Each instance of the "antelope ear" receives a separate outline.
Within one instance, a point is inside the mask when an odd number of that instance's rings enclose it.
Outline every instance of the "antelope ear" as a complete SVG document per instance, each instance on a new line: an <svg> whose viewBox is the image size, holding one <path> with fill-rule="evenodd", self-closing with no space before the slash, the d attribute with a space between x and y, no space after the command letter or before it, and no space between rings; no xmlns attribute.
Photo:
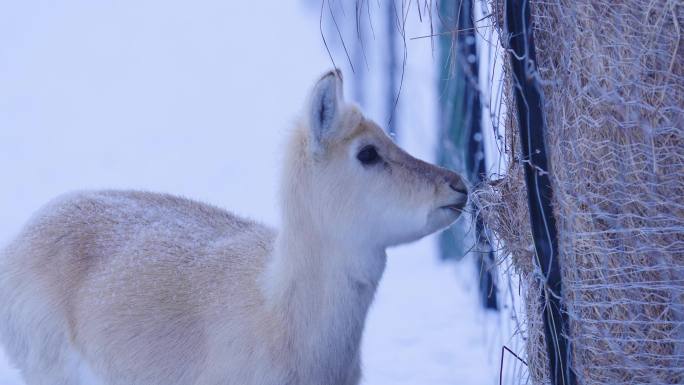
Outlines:
<svg viewBox="0 0 684 385"><path fill-rule="evenodd" d="M318 144L324 143L331 135L334 131L340 112L343 102L343 90L342 75L340 70L335 69L330 71L321 77L315 85L311 95L309 112L310 126L314 140Z"/></svg>

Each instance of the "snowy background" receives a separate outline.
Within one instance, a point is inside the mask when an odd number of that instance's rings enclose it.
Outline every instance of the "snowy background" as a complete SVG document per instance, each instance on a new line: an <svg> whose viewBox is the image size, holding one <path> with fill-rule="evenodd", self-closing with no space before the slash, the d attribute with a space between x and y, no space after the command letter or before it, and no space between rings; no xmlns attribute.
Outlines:
<svg viewBox="0 0 684 385"><path fill-rule="evenodd" d="M290 125L299 113L312 82L331 65L319 34L317 5L299 1L106 1L78 0L66 1L0 1L0 241L4 245L36 209L56 195L76 189L131 188L173 193L205 201L273 225L276 221L275 196L281 145ZM483 311L478 303L474 262L467 260L457 263L440 263L437 257L435 236L389 251L388 267L369 317L363 343L364 385L414 384L498 384L501 344L510 344L507 316ZM433 161L435 101L429 40L409 41L416 54L410 57L402 100L413 104L402 117L400 143L414 155ZM0 385L22 385L19 375L0 351ZM382 124L384 119L369 100L369 115Z"/></svg>

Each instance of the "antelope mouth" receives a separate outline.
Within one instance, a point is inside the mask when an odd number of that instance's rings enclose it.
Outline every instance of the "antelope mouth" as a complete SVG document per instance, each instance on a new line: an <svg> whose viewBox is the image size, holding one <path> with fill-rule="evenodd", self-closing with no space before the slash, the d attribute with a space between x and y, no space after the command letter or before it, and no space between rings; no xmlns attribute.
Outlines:
<svg viewBox="0 0 684 385"><path fill-rule="evenodd" d="M449 210L457 212L462 212L464 205L465 207L465 202L461 202L457 203L449 204L447 205L439 207L442 209Z"/></svg>

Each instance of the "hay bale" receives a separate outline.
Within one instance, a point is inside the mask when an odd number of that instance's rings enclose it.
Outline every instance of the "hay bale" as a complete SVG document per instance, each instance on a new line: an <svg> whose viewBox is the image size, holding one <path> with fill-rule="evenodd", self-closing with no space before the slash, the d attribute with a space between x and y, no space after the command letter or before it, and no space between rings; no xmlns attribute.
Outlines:
<svg viewBox="0 0 684 385"><path fill-rule="evenodd" d="M559 254L563 271L564 301L569 313L574 366L580 384L684 384L684 47L683 43L684 11L681 2L626 0L621 2L584 0L530 1L537 54L537 69L544 96L547 128L547 142L559 235ZM518 128L514 118L508 118L507 131L512 168L503 180L478 192L475 198L487 221L513 257L526 289L528 356L533 383L548 383L547 359L539 299L541 276L533 261L523 174L517 148Z"/></svg>

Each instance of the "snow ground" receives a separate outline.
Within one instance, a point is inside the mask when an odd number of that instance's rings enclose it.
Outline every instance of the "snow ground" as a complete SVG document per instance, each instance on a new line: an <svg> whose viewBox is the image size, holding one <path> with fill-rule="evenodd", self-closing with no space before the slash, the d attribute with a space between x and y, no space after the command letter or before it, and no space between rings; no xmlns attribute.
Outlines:
<svg viewBox="0 0 684 385"><path fill-rule="evenodd" d="M206 0L191 2L152 0L141 2L97 2L74 0L57 3L29 0L20 2L0 2L0 181L0 243L4 244L39 206L55 196L70 190L96 188L132 188L175 193L216 204L275 225L275 203L280 146L292 121L300 110L312 80L330 65L320 39L315 9L304 9L298 1L255 2ZM437 261L434 236L419 242L389 251L388 267L368 319L363 342L365 385L413 384L436 385L457 384L488 385L497 383L502 317L482 311L476 301L475 269L469 261L456 264ZM410 126L417 126L402 139L411 153L430 158L433 143L412 119ZM0 351L0 385L20 385L21 379ZM405 94L415 96L408 77Z"/></svg>
<svg viewBox="0 0 684 385"><path fill-rule="evenodd" d="M369 315L363 346L366 385L380 384L413 385L495 384L498 377L499 358L494 331L498 322L498 314L483 311L478 303L474 261L465 260L458 264L439 262L435 256L436 241L432 237L413 244L390 250L387 270L382 281L375 301Z"/></svg>

